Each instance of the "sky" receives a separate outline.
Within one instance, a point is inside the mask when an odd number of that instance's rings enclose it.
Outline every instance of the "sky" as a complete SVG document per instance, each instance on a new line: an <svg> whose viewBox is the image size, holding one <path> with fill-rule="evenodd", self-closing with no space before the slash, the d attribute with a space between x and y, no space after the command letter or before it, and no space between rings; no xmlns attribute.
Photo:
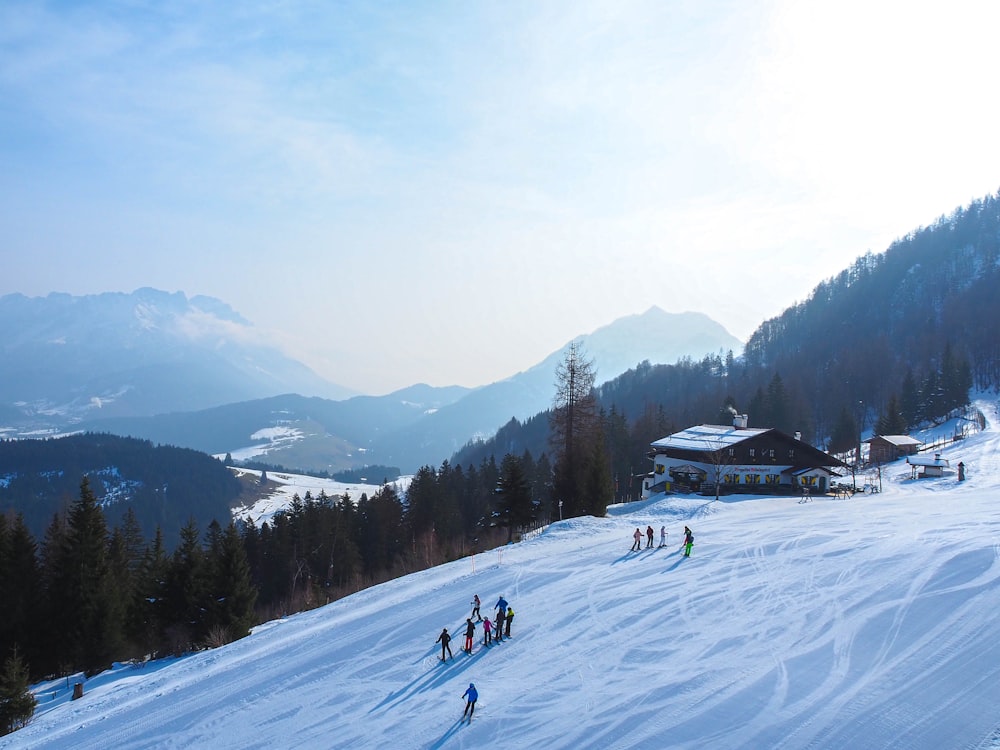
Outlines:
<svg viewBox="0 0 1000 750"><path fill-rule="evenodd" d="M274 342L330 380L363 393L380 394L415 383L477 387L526 370L579 335L656 305L669 312L706 312L741 340L861 256L1000 188L1000 100L992 95L1000 4L963 0L947 3L877 0L826 3L669 0L460 2L74 2L7 0L0 8L0 294L129 292L144 287L216 297L231 305Z"/></svg>
<svg viewBox="0 0 1000 750"><path fill-rule="evenodd" d="M881 494L815 498L663 496L609 509L608 515L555 522L534 538L378 585L323 607L259 625L249 637L218 649L134 667L122 665L83 682L84 698L70 701L75 676L37 685L40 704L32 724L0 740L3 750L146 748L495 748L538 747L613 750L641 747L787 750L1000 748L1000 560L998 554L1000 483L1000 416L996 397L980 403L988 428L942 450L953 470L939 479L916 479L903 461L883 466ZM477 621L472 654L462 653L464 627L477 593L489 618L501 594L515 611L510 640L486 647ZM667 547L629 552L634 527L667 528ZM460 724L468 684L475 684L479 697L472 723ZM455 637L452 659L441 663L436 639L445 626ZM685 524L695 533L692 556L685 559L678 549ZM964 483L953 472L960 460L967 469ZM948 422L936 434L953 435L956 423Z"/></svg>

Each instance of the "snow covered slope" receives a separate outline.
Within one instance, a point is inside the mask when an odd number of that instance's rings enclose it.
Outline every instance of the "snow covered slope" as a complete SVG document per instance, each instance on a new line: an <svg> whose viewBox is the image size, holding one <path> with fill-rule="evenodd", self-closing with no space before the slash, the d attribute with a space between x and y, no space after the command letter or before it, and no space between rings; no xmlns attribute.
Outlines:
<svg viewBox="0 0 1000 750"><path fill-rule="evenodd" d="M883 493L801 503L793 498L663 498L613 509L606 519L575 519L554 524L535 539L389 582L317 610L264 625L231 646L142 669L122 669L87 682L83 699L69 702L64 690L42 705L32 725L0 740L0 748L523 748L975 748L1000 747L1000 438L992 403L989 429L943 452L953 465L964 461L968 479L913 480L906 464L893 464L883 473ZM484 600L484 614L502 593L516 610L511 640L485 649L478 641L471 657L460 652L460 633L474 593ZM669 529L669 548L630 553L631 532L648 524ZM471 726L459 725L463 692L474 681L481 697ZM442 664L434 641L443 626L455 634L455 660ZM693 557L679 556L680 532L686 523L696 533Z"/></svg>

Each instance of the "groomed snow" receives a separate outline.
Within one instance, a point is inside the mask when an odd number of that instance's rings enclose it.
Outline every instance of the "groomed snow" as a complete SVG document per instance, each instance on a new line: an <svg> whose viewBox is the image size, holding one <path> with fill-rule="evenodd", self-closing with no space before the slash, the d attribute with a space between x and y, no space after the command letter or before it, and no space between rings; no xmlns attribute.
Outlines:
<svg viewBox="0 0 1000 750"><path fill-rule="evenodd" d="M883 474L883 493L800 503L795 498L669 497L611 509L609 516L556 522L537 538L408 576L323 607L260 626L252 635L230 646L136 669L122 668L87 682L83 699L68 701L68 685L40 708L31 725L0 740L0 748L432 748L921 748L1000 748L1000 440L995 403L984 404L989 428L942 452L954 467L963 460L968 476L913 481L906 463L891 464ZM461 653L461 631L474 593L483 599L485 615L502 593L516 610L512 640L484 650L478 639L472 656ZM668 548L628 552L635 526L669 529ZM472 725L458 725L464 690L473 681L481 694ZM455 660L442 664L434 641L445 625L454 635ZM696 533L693 557L684 559L677 550L685 523Z"/></svg>

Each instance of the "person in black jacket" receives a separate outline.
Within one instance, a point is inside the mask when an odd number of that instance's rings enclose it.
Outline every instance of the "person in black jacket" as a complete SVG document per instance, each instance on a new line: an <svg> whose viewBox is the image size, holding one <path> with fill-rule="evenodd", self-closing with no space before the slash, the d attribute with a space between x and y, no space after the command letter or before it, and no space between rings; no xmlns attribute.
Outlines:
<svg viewBox="0 0 1000 750"><path fill-rule="evenodd" d="M475 630L475 625L471 619L472 618L467 618L467 623L465 635L465 647L464 649L467 654L471 654L472 652L473 639Z"/></svg>
<svg viewBox="0 0 1000 750"><path fill-rule="evenodd" d="M689 557L690 555L693 544L693 534L691 530L686 526L684 528L684 556Z"/></svg>
<svg viewBox="0 0 1000 750"><path fill-rule="evenodd" d="M442 650L441 660L445 662L445 652L447 651L448 657L454 659L450 647L450 643L451 637L448 633L447 628L444 629L435 643L441 642Z"/></svg>

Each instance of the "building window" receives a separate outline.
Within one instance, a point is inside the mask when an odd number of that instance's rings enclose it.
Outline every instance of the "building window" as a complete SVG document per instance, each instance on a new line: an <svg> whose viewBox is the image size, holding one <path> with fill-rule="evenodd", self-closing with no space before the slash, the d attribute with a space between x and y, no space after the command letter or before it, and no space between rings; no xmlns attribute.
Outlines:
<svg viewBox="0 0 1000 750"><path fill-rule="evenodd" d="M791 459L794 459L794 449L789 449L788 453L788 457Z"/></svg>
<svg viewBox="0 0 1000 750"><path fill-rule="evenodd" d="M728 449L728 453L729 457L734 457L735 453L735 449L731 447Z"/></svg>

